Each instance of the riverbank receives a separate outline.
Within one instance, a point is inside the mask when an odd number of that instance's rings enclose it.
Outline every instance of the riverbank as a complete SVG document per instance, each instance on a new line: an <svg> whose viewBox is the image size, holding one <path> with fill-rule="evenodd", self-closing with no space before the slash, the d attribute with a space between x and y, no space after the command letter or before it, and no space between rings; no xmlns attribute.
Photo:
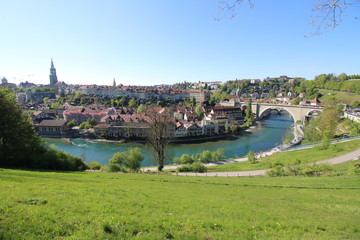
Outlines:
<svg viewBox="0 0 360 240"><path fill-rule="evenodd" d="M293 124L293 120L289 114L272 115L258 123L251 133L243 133L234 137L230 137L203 142L202 141L171 144L167 145L167 164L170 164L172 159L186 153L190 155L195 155L206 150L214 151L220 148L225 149L226 159L238 159L247 154L250 150L256 152L266 151L267 149L271 149L281 144L283 137ZM145 144L135 143L129 143L123 144L116 141L95 141L89 138L87 142L83 139L71 139L72 143L70 145L68 140L60 139L44 139L51 145L55 145L58 149L70 154L83 158L87 162L96 161L103 165L107 165L110 158L116 153L126 151L130 148L135 147L139 147L145 159L142 163L143 167L152 166L156 164L154 155L152 149Z"/></svg>

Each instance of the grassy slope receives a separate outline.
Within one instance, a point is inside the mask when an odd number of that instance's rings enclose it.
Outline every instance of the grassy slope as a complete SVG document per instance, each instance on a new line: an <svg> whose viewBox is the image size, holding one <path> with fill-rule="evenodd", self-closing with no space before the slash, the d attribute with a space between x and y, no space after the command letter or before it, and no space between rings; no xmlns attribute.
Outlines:
<svg viewBox="0 0 360 240"><path fill-rule="evenodd" d="M143 239L164 239L172 237L176 239L360 239L360 177L323 177L305 178L301 177L273 178L207 178L154 175L40 172L0 169L0 239L126 239L130 238Z"/></svg>
<svg viewBox="0 0 360 240"><path fill-rule="evenodd" d="M208 172L219 172L242 171L264 169L271 168L272 163L277 162L281 162L285 164L296 160L300 160L305 163L306 162L314 162L331 158L354 150L360 147L360 140L353 141L335 144L330 146L329 149L323 150L318 150L314 148L287 152L283 152L279 153L263 158L261 158L259 163L253 164L249 162L244 162L228 164L220 165L212 167L208 167Z"/></svg>
<svg viewBox="0 0 360 240"><path fill-rule="evenodd" d="M340 102L343 103L350 105L352 101L360 101L360 95L352 93L347 92L343 92L328 90L319 89L319 94L320 92L323 96L320 99L321 103L324 105L329 98L334 97Z"/></svg>

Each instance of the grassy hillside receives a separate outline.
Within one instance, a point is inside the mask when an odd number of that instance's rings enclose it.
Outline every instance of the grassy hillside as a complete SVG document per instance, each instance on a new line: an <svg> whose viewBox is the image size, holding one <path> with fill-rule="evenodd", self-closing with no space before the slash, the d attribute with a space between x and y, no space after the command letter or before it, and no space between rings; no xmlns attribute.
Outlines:
<svg viewBox="0 0 360 240"><path fill-rule="evenodd" d="M353 141L339 143L331 145L328 149L320 150L313 148L293 151L276 153L276 154L266 157L260 159L258 163L254 164L248 161L244 162L234 163L208 167L208 172L220 172L243 171L263 169L267 169L272 168L272 164L276 162L287 164L299 160L304 163L310 163L323 160L329 159L350 152L359 148L360 146L360 140L355 140Z"/></svg>
<svg viewBox="0 0 360 240"><path fill-rule="evenodd" d="M352 101L360 101L360 95L358 94L346 92L335 91L329 90L319 89L319 94L320 92L323 96L320 99L321 102L324 106L328 100L329 99L333 97L339 102L350 105ZM356 81L359 83L360 85L360 81Z"/></svg>
<svg viewBox="0 0 360 240"><path fill-rule="evenodd" d="M132 239L203 239L360 239L360 177L342 177L232 178L210 178L151 175L97 173L72 173L27 171L0 169L0 239Z"/></svg>

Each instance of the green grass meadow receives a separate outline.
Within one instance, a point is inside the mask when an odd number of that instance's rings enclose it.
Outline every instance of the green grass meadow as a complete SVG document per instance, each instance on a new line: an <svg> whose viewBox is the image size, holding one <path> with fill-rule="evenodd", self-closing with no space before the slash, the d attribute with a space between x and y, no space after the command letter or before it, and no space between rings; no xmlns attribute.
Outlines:
<svg viewBox="0 0 360 240"><path fill-rule="evenodd" d="M311 163L332 158L352 151L358 149L360 146L360 140L352 141L334 144L330 145L328 149L320 150L313 148L306 149L293 151L283 152L277 153L273 155L259 159L258 163L254 164L248 161L236 163L226 164L208 167L207 170L209 172L222 172L241 171L245 171L263 169L270 169L275 162L279 162L285 164L291 163L295 161L299 160L304 163Z"/></svg>
<svg viewBox="0 0 360 240"><path fill-rule="evenodd" d="M360 177L293 177L271 178L266 177L248 178L225 178L187 177L151 174L131 174L68 172L44 172L0 169L0 239L360 239Z"/></svg>
<svg viewBox="0 0 360 240"><path fill-rule="evenodd" d="M355 93L343 92L330 90L320 89L317 91L323 95L320 99L320 100L323 105L327 103L330 100L328 99L334 98L339 102L344 103L350 105L352 101L360 101L360 95ZM356 80L357 83L360 83L360 81Z"/></svg>

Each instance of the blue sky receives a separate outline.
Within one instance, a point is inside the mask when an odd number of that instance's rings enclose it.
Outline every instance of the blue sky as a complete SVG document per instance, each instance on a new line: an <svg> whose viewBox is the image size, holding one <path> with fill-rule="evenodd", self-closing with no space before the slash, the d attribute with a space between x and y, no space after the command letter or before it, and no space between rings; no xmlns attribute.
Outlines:
<svg viewBox="0 0 360 240"><path fill-rule="evenodd" d="M99 1L89 0L35 1L1 0L0 5L1 12L0 17L0 76L5 76L10 82L17 83L28 80L35 83L48 84L51 57L53 58L59 80L71 84L96 84L111 85L114 77L116 82L126 85L149 85L165 83L169 84L185 81L223 81L235 79L272 77L283 75L313 79L315 75L323 73L336 73L360 74L360 19L360 4L348 9L344 17L344 21L338 28L321 36L306 38L315 29L308 24L312 1L296 0L254 0L255 6L251 10L245 2L238 10L238 16L233 19L225 18L220 21L213 20L218 17L217 0L109 0Z"/></svg>

